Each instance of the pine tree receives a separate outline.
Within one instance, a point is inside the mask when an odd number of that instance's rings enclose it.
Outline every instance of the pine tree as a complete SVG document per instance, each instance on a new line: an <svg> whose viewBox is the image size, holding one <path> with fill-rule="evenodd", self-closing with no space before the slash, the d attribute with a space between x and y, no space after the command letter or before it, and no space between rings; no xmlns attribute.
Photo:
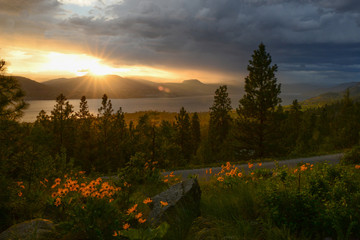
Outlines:
<svg viewBox="0 0 360 240"><path fill-rule="evenodd" d="M99 149L96 167L98 168L98 170L106 171L110 170L110 164L111 166L110 160L111 152L113 148L110 145L113 143L112 138L112 121L113 115L112 117L113 110L111 101L104 93L102 100L101 106L98 110L99 114L97 119L98 135Z"/></svg>
<svg viewBox="0 0 360 240"><path fill-rule="evenodd" d="M199 118L197 113L195 112L192 117L191 120L191 135L193 150L193 154L195 155L199 146L201 140L200 123Z"/></svg>
<svg viewBox="0 0 360 240"><path fill-rule="evenodd" d="M60 153L62 147L64 147L65 140L65 138L67 143L71 142L69 138L72 132L73 133L69 128L71 125L70 121L73 116L72 115L73 111L73 107L62 93L56 99L56 103L54 106L53 110L51 112L51 119L53 123L53 133L57 140L57 152Z"/></svg>
<svg viewBox="0 0 360 240"><path fill-rule="evenodd" d="M211 151L215 159L219 156L216 156L224 146L222 146L226 139L230 130L232 122L232 119L230 115L230 111L232 110L231 104L231 100L228 96L227 90L227 86L223 85L218 88L215 93L213 106L210 109L209 135L209 140Z"/></svg>
<svg viewBox="0 0 360 240"><path fill-rule="evenodd" d="M5 76L6 69L5 65L7 65L5 61L0 59L0 120L15 120L21 117L23 113L22 110L28 107L24 100L25 94L21 88L17 80L10 76Z"/></svg>
<svg viewBox="0 0 360 240"><path fill-rule="evenodd" d="M277 105L282 101L279 97L281 84L277 84L277 79L274 74L277 70L277 65L271 65L271 56L265 50L265 45L261 43L258 50L255 50L247 68L249 74L245 79L245 94L239 102L239 108L237 108L239 132L238 139L240 142L240 147L244 150L254 154L254 156L261 158L265 156L266 152L270 150L268 143L273 140L271 137L271 124L273 121L273 114Z"/></svg>
<svg viewBox="0 0 360 240"><path fill-rule="evenodd" d="M180 146L183 157L183 158L187 164L190 160L192 153L193 153L191 141L191 127L189 115L184 108L183 106L175 117L176 137L176 141L179 146Z"/></svg>
<svg viewBox="0 0 360 240"><path fill-rule="evenodd" d="M94 129L92 126L93 119L93 115L89 111L88 103L85 96L82 96L80 100L79 110L76 114L77 119L76 124L77 128L76 129L77 132L76 137L77 138L75 146L76 151L75 152L75 158L78 162L82 169L88 172L91 170L94 160L94 151L95 147L94 140Z"/></svg>

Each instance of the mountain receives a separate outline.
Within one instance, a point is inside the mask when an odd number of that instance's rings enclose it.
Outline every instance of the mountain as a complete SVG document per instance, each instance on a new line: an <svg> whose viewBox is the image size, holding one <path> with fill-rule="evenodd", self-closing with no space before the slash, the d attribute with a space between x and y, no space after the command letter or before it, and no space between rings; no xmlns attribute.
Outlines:
<svg viewBox="0 0 360 240"><path fill-rule="evenodd" d="M56 89L53 88L37 82L33 80L24 77L18 76L14 76L14 77L19 83L21 87L25 92L25 100L42 100L55 99L58 94L56 90Z"/></svg>
<svg viewBox="0 0 360 240"><path fill-rule="evenodd" d="M140 79L134 79L124 78L116 75L96 76L86 75L81 77L69 78L59 78L40 83L30 79L22 77L16 77L26 93L26 100L54 100L61 92L69 99L79 99L84 95L89 99L97 99L102 97L105 92L109 98L138 98L161 97L180 97L206 95L214 95L215 90L219 87L219 84L205 84L196 79L185 80L180 83L173 83L171 82L161 83ZM228 86L229 93L243 94L243 88L236 86Z"/></svg>
<svg viewBox="0 0 360 240"><path fill-rule="evenodd" d="M349 83L345 83L334 86L327 89L325 93L319 94L318 96L312 97L302 102L303 105L323 105L335 102L341 100L348 89L349 89L350 97L356 101L360 100L360 82L351 82Z"/></svg>
<svg viewBox="0 0 360 240"><path fill-rule="evenodd" d="M82 77L70 78L62 78L50 80L42 83L46 86L57 89L58 93L62 93L70 99L78 99L84 95L88 98L101 98L105 92L109 98L133 98L156 97L177 97L186 96L209 95L213 94L218 86L219 85L213 85L201 83L199 80L186 80L181 83L158 83L146 80L124 78L116 75L96 76L87 75Z"/></svg>

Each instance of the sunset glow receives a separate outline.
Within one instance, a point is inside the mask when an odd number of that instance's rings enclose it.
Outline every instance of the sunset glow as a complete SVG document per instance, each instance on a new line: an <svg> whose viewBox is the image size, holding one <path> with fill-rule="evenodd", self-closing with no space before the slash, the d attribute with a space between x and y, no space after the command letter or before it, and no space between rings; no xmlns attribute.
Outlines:
<svg viewBox="0 0 360 240"><path fill-rule="evenodd" d="M101 63L101 60L84 54L79 55L73 54L64 54L52 52L47 55L48 62L44 63L42 67L43 69L47 69L51 71L68 71L80 76L88 74L101 75L114 74L115 70L112 68Z"/></svg>

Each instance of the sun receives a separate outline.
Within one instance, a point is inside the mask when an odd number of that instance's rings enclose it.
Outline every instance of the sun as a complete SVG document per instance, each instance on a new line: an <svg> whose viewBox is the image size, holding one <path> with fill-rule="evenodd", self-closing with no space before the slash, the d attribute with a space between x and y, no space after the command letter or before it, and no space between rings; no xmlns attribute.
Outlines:
<svg viewBox="0 0 360 240"><path fill-rule="evenodd" d="M67 54L52 52L47 55L48 60L43 67L48 70L57 71L65 71L73 73L78 76L82 76L88 74L99 76L113 74L115 69L106 65L102 63L101 59L96 58L85 54Z"/></svg>
<svg viewBox="0 0 360 240"><path fill-rule="evenodd" d="M107 66L97 63L90 66L89 65L88 72L89 74L99 76L112 74L113 73L113 69Z"/></svg>

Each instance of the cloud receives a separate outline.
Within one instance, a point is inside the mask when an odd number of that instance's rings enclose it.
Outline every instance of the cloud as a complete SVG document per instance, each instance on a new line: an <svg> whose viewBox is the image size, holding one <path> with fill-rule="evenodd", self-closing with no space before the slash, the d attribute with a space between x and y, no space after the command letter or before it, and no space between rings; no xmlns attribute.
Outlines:
<svg viewBox="0 0 360 240"><path fill-rule="evenodd" d="M298 72L296 66L315 64L322 67L314 70L322 73L336 66L338 72L350 70L344 66L360 60L353 54L359 54L359 44L360 2L356 0L225 0L125 0L121 1L109 0L74 1L66 0L57 1L49 0L19 1L1 0L0 18L6 19L6 24L0 25L0 30L8 34L16 32L70 42L74 45L82 46L97 57L102 57L114 65L137 64L168 69L197 69L205 71L209 70L227 73L235 76L245 72L249 58L260 42L264 42L274 61L288 71ZM90 11L66 12L68 2L85 8Z"/></svg>

